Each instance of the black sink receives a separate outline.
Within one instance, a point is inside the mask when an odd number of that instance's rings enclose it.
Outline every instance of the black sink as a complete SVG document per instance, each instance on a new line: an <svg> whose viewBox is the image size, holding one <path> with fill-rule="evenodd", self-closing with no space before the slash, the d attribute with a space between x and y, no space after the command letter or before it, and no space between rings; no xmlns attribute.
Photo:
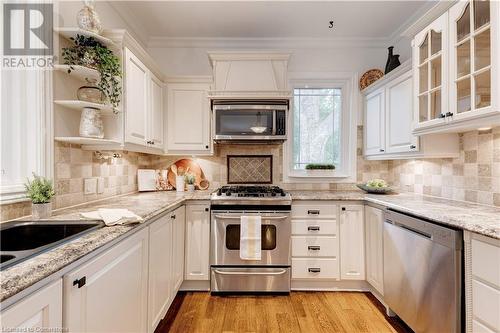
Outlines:
<svg viewBox="0 0 500 333"><path fill-rule="evenodd" d="M84 235L89 232L104 226L102 221L15 221L2 223L0 227L0 269L3 269L21 261L32 257L42 252Z"/></svg>

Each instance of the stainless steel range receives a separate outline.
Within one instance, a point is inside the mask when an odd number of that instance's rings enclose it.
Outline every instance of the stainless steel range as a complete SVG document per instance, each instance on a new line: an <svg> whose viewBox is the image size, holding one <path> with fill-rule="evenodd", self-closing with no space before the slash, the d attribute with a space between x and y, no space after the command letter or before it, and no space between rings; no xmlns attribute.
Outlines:
<svg viewBox="0 0 500 333"><path fill-rule="evenodd" d="M290 271L291 223L290 219L291 205L291 199L290 195L277 186L224 186L212 194L211 199L211 288L212 292L290 292ZM240 255L240 238L241 216L261 216L261 260L241 260Z"/></svg>

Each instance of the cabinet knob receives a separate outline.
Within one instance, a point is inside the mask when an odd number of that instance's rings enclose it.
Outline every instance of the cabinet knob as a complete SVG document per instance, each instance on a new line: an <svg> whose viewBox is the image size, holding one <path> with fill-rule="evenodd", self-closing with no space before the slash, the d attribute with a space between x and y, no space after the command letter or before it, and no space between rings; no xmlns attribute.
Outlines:
<svg viewBox="0 0 500 333"><path fill-rule="evenodd" d="M453 116L453 112L447 112L445 116L448 117Z"/></svg>
<svg viewBox="0 0 500 333"><path fill-rule="evenodd" d="M172 220L173 219L176 219L176 215L171 215Z"/></svg>
<svg viewBox="0 0 500 333"><path fill-rule="evenodd" d="M382 149L379 149L380 152L384 152L386 150Z"/></svg>
<svg viewBox="0 0 500 333"><path fill-rule="evenodd" d="M439 118L445 118L446 116L446 115L441 113L439 116Z"/></svg>
<svg viewBox="0 0 500 333"><path fill-rule="evenodd" d="M85 276L79 279L74 280L73 282L73 286L77 285L79 289L80 288L83 287L86 283L86 278Z"/></svg>
<svg viewBox="0 0 500 333"><path fill-rule="evenodd" d="M347 209L344 207L342 207L341 210L344 211Z"/></svg>
<svg viewBox="0 0 500 333"><path fill-rule="evenodd" d="M207 145L204 147L207 149L209 149L209 146Z"/></svg>
<svg viewBox="0 0 500 333"><path fill-rule="evenodd" d="M208 212L209 210L209 208L205 208L205 212Z"/></svg>
<svg viewBox="0 0 500 333"><path fill-rule="evenodd" d="M416 145L410 145L410 149L416 149Z"/></svg>

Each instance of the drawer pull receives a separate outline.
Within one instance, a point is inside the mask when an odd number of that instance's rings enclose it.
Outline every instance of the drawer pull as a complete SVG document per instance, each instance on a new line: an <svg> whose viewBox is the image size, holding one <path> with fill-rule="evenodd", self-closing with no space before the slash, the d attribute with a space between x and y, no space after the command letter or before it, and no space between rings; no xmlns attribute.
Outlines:
<svg viewBox="0 0 500 333"><path fill-rule="evenodd" d="M308 246L308 250L311 250L316 251L320 250L320 246Z"/></svg>
<svg viewBox="0 0 500 333"><path fill-rule="evenodd" d="M73 286L77 285L79 287L77 288L82 288L86 283L86 276L83 277L79 279L74 280L73 282Z"/></svg>
<svg viewBox="0 0 500 333"><path fill-rule="evenodd" d="M310 215L318 215L320 214L320 210L308 210L307 214L308 213Z"/></svg>
<svg viewBox="0 0 500 333"><path fill-rule="evenodd" d="M320 231L320 227L318 226L308 226L307 230L310 231Z"/></svg>
<svg viewBox="0 0 500 333"><path fill-rule="evenodd" d="M321 269L319 268L308 268L308 272L313 273L320 273L321 271Z"/></svg>

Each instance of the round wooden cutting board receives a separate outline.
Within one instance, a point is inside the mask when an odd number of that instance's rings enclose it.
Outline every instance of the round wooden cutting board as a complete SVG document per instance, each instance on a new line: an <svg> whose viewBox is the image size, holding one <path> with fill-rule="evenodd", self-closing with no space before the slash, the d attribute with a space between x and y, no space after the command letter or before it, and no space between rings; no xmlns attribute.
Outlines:
<svg viewBox="0 0 500 333"><path fill-rule="evenodd" d="M200 181L205 180L205 176L200 166L194 161L190 159L181 159L173 163L177 168L177 172L179 172L179 169L182 168L189 173L194 175L196 179L195 184L199 190L200 188ZM171 166L169 167L170 173L169 171L168 178L169 184L175 188L176 183L175 179L175 175L172 171Z"/></svg>

